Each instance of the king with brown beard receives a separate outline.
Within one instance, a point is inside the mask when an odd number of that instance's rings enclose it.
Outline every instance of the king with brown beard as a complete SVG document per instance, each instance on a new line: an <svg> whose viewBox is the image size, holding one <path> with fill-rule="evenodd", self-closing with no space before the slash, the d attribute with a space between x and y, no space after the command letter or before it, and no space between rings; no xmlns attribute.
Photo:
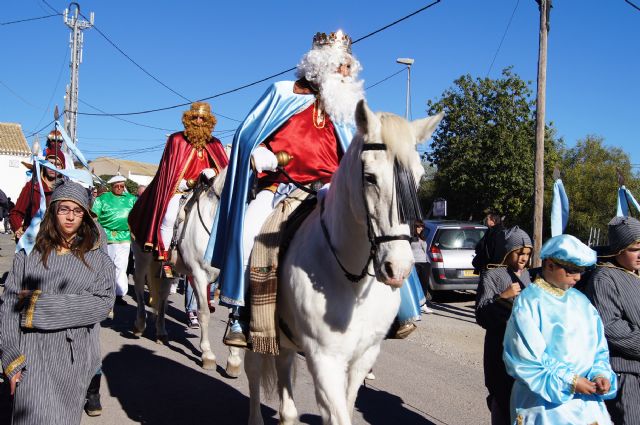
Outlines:
<svg viewBox="0 0 640 425"><path fill-rule="evenodd" d="M147 251L154 250L159 260L166 260L179 207L179 199L184 193L192 189L196 180L204 169L214 169L216 174L227 165L228 159L221 142L211 134L216 124L216 118L212 115L210 105L205 102L194 102L189 110L184 112L182 119L185 130L169 136L155 177L140 197L131 211L128 219L133 239Z"/></svg>

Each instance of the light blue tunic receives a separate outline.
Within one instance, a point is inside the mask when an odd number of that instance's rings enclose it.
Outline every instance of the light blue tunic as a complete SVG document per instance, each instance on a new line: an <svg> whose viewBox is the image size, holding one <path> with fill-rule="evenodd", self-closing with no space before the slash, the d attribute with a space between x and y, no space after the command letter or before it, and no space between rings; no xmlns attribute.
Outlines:
<svg viewBox="0 0 640 425"><path fill-rule="evenodd" d="M516 380L511 395L511 419L514 424L543 425L571 424L582 425L597 423L603 425L612 423L603 400L613 398L617 390L617 380L609 362L609 353L600 316L584 295L573 288L563 291L539 278L517 297L505 333L503 358L508 372ZM605 395L583 395L574 393L575 380L578 375L592 380L599 376L606 377L611 383L611 390Z"/></svg>

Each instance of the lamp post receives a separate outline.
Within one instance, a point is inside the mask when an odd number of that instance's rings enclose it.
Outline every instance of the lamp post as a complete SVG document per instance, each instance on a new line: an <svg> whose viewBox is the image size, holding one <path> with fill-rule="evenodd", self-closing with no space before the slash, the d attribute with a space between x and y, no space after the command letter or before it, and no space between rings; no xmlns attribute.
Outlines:
<svg viewBox="0 0 640 425"><path fill-rule="evenodd" d="M411 66L414 62L414 58L398 58L396 61L397 63L407 65L407 81L406 104L406 108L405 117L408 121L409 117L410 89L410 74Z"/></svg>

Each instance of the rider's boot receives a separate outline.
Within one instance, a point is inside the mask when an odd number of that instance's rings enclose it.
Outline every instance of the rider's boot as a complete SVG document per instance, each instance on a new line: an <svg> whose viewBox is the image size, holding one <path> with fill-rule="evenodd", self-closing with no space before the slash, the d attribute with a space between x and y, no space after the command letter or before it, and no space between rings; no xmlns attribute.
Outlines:
<svg viewBox="0 0 640 425"><path fill-rule="evenodd" d="M240 308L234 308L231 313L225 334L223 339L223 343L230 346L239 347L243 348L247 347L247 343L248 323L240 317Z"/></svg>

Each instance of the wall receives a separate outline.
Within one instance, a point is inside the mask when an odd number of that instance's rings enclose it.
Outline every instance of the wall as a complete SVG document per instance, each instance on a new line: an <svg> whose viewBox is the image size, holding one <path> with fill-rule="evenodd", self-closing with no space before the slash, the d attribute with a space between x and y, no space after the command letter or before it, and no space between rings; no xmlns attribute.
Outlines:
<svg viewBox="0 0 640 425"><path fill-rule="evenodd" d="M29 162L31 156L9 155L0 155L0 187L6 194L15 203L25 183L27 182L28 178L26 174L27 168L20 162L22 161Z"/></svg>

